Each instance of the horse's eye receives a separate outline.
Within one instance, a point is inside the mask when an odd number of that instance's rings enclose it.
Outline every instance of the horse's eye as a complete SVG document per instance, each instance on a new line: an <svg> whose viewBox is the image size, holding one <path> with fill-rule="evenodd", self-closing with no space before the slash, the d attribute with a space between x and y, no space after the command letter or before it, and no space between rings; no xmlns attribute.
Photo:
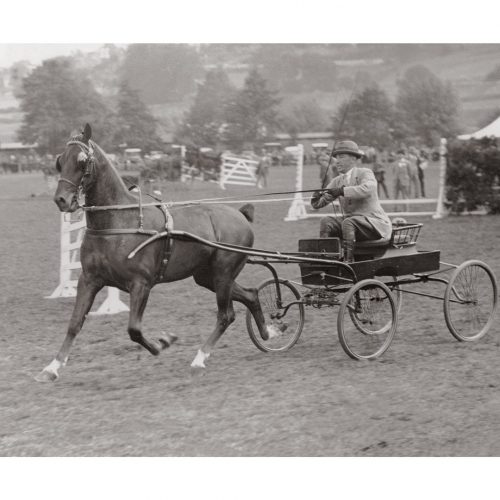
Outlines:
<svg viewBox="0 0 500 500"><path fill-rule="evenodd" d="M60 159L61 155L57 155L56 160L56 169L60 174L62 169L60 162Z"/></svg>

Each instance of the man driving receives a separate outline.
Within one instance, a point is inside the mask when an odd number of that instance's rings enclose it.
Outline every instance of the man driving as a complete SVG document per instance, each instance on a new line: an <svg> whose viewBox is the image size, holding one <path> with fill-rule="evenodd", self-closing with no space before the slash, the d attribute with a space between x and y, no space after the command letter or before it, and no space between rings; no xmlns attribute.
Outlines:
<svg viewBox="0 0 500 500"><path fill-rule="evenodd" d="M358 166L359 160L364 154L354 141L347 140L336 142L332 155L337 161L338 176L331 180L324 192L316 191L311 198L311 204L314 209L319 209L339 198L342 217L325 216L320 221L320 238L335 237L341 238L344 257L345 262L353 262L355 242L390 238L392 230L391 222L381 206L377 194L377 182L371 169Z"/></svg>

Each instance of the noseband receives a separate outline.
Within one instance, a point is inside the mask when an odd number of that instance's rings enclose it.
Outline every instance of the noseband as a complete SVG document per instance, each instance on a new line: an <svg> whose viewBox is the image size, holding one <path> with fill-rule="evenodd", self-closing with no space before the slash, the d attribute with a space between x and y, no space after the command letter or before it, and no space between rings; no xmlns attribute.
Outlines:
<svg viewBox="0 0 500 500"><path fill-rule="evenodd" d="M92 146L92 141L89 141L89 145L88 145L81 141L77 140L69 140L66 145L78 145L81 151L85 156L85 169L82 177L78 186L68 179L61 177L57 182L63 182L67 183L76 188L77 191L85 192L84 188L83 183L86 177L93 176L95 170L95 166L96 162L94 154L94 150Z"/></svg>

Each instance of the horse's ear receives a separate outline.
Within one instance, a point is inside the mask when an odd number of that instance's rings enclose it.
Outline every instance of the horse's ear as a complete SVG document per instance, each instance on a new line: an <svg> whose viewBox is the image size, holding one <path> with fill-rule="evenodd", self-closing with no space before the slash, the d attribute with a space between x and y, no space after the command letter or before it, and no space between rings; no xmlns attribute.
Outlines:
<svg viewBox="0 0 500 500"><path fill-rule="evenodd" d="M91 139L92 133L91 126L87 123L84 128L83 133L84 138L87 142Z"/></svg>

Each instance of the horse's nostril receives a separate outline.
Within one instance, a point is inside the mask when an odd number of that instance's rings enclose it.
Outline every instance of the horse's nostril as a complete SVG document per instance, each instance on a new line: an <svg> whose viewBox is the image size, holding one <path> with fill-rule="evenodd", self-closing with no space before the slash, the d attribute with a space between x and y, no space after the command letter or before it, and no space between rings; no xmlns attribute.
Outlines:
<svg viewBox="0 0 500 500"><path fill-rule="evenodd" d="M60 207L64 206L66 202L63 196L57 196L53 198L57 206Z"/></svg>

